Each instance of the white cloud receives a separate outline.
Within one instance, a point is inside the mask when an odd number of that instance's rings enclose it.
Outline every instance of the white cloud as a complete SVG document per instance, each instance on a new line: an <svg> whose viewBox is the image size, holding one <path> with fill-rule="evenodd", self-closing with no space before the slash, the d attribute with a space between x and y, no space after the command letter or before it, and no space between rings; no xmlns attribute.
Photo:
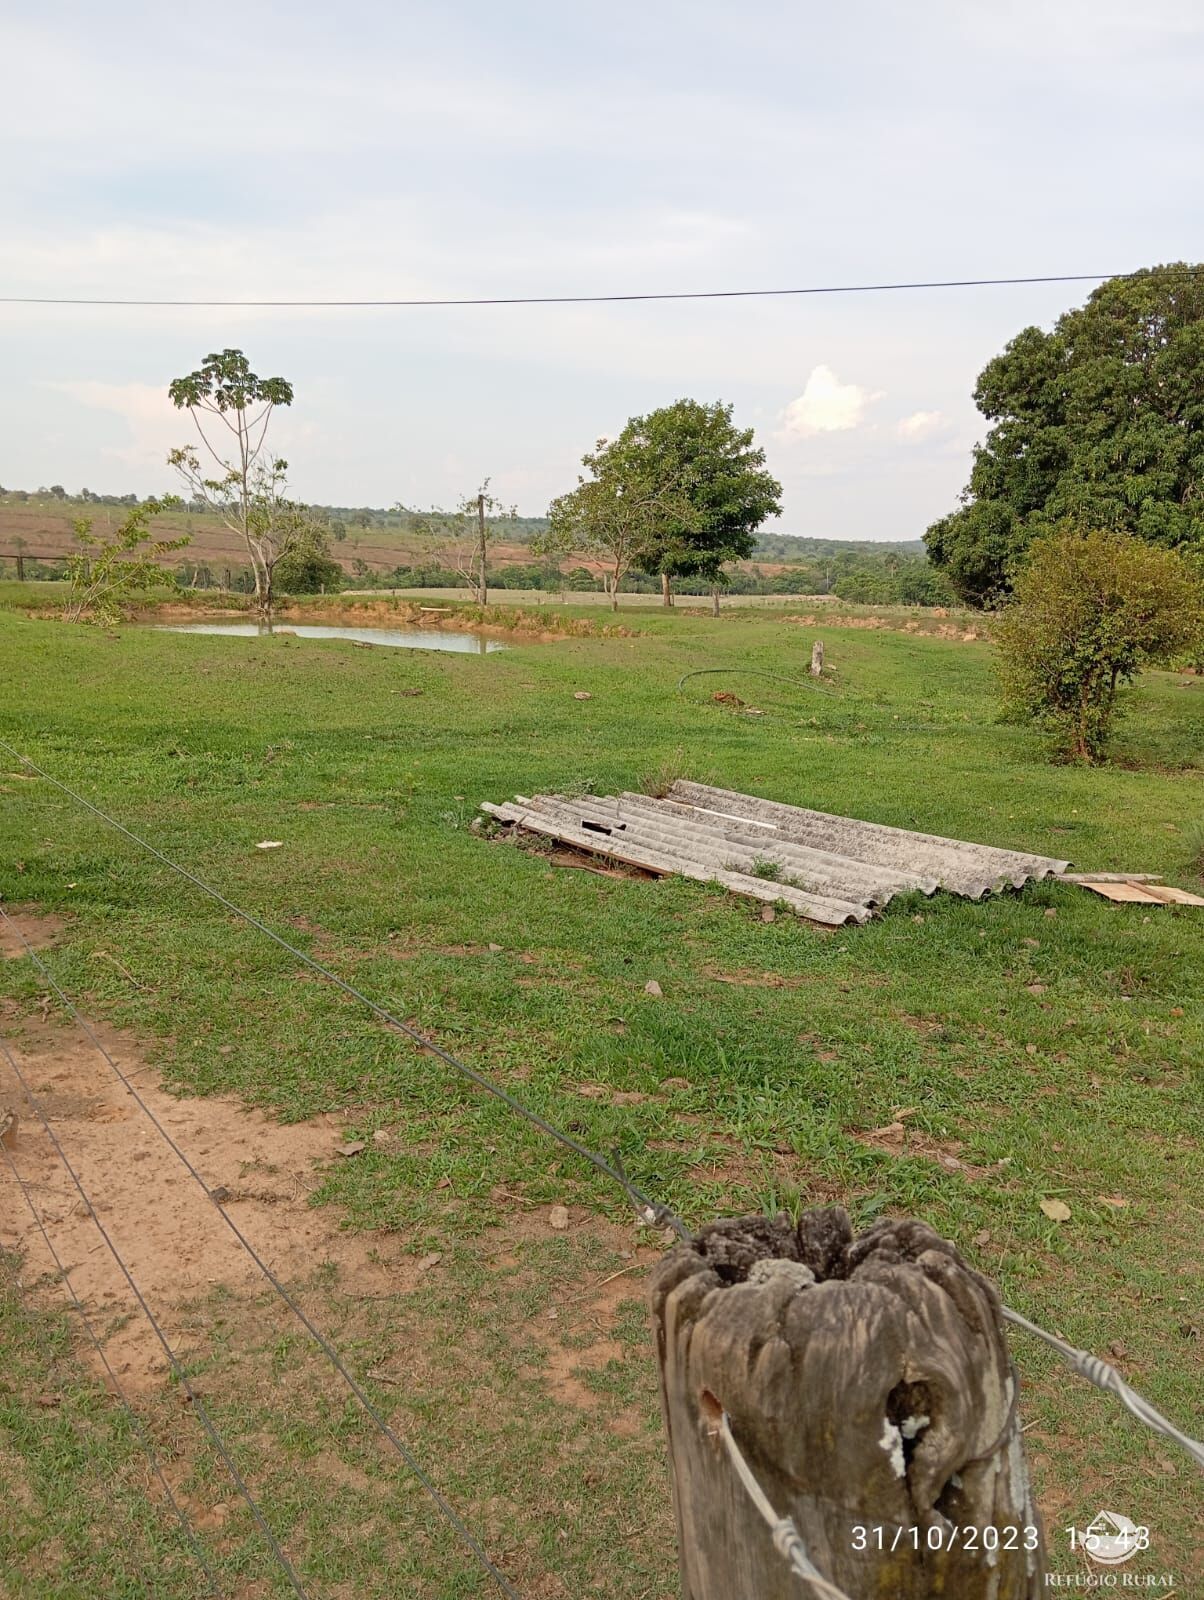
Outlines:
<svg viewBox="0 0 1204 1600"><path fill-rule="evenodd" d="M190 422L171 405L164 387L140 383L112 384L89 380L46 383L45 387L66 395L88 409L102 411L121 418L128 427L128 444L106 448L102 454L136 467L164 466L168 451L175 445L188 441Z"/></svg>
<svg viewBox="0 0 1204 1600"><path fill-rule="evenodd" d="M67 396L85 408L121 418L128 430L126 442L103 447L100 454L134 469L158 469L164 484L171 476L165 462L171 449L182 444L198 443L190 415L175 408L168 397L166 386L136 382L113 384L90 380L46 382L43 387ZM287 453L290 443L315 442L320 432L313 424L282 417L272 436Z"/></svg>
<svg viewBox="0 0 1204 1600"><path fill-rule="evenodd" d="M856 384L840 382L833 370L824 363L812 369L802 394L788 404L781 413L782 436L806 438L821 433L848 431L860 426L869 405L881 397L881 392L870 392Z"/></svg>
<svg viewBox="0 0 1204 1600"><path fill-rule="evenodd" d="M921 410L899 420L896 430L901 438L909 442L917 442L930 437L946 427L946 419L940 410Z"/></svg>

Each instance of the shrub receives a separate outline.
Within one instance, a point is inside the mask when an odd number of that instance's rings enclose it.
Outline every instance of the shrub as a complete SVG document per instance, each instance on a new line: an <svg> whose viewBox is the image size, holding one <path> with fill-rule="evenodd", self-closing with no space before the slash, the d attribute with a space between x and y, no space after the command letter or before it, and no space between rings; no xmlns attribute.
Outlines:
<svg viewBox="0 0 1204 1600"><path fill-rule="evenodd" d="M1061 755L1080 762L1098 761L1105 752L1117 711L1117 690L1147 666L1168 665L1198 645L1204 632L1204 594L1198 569L1176 551L1161 548L1127 534L1110 531L1081 531L1068 527L1034 542L1015 582L1013 600L1002 613L996 632L1005 705L1010 712L1051 729Z"/></svg>

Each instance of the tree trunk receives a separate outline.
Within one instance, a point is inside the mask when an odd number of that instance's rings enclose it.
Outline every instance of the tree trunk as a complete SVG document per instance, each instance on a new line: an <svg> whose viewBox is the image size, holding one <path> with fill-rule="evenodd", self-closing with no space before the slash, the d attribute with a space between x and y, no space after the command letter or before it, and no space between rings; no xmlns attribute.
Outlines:
<svg viewBox="0 0 1204 1600"><path fill-rule="evenodd" d="M856 1241L843 1209L806 1212L795 1227L784 1213L716 1222L668 1254L654 1270L651 1297L679 1535L684 1600L799 1600L806 1588L774 1543L771 1529L751 1501L722 1442L718 1420L726 1414L733 1438L777 1516L792 1518L813 1565L852 1600L1035 1600L1043 1591L1043 1537L1029 1488L1016 1396L996 1290L925 1224L908 1220L880 1221Z"/></svg>
<svg viewBox="0 0 1204 1600"><path fill-rule="evenodd" d="M661 572L662 594L662 605L666 607L672 606L673 602L670 575L666 572Z"/></svg>
<svg viewBox="0 0 1204 1600"><path fill-rule="evenodd" d="M25 578L24 559L23 553L19 552L16 555L16 571L18 581L23 582Z"/></svg>
<svg viewBox="0 0 1204 1600"><path fill-rule="evenodd" d="M712 586L712 615L717 618L720 616L720 593L718 585Z"/></svg>
<svg viewBox="0 0 1204 1600"><path fill-rule="evenodd" d="M483 493L478 495L479 559L479 603L484 607L488 602L486 559L486 543L487 539L485 509L485 498Z"/></svg>

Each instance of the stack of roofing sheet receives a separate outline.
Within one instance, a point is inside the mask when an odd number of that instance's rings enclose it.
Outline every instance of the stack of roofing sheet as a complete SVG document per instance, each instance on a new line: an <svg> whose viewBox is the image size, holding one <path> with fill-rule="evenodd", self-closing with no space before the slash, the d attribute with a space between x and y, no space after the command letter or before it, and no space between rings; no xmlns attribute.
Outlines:
<svg viewBox="0 0 1204 1600"><path fill-rule="evenodd" d="M862 923L896 894L914 889L930 895L940 888L975 899L993 891L1065 871L1069 862L939 837L828 814L679 780L662 799L631 793L605 797L519 796L510 804L481 806L493 817L619 861L664 874L679 874L773 903L785 903L805 918L827 924Z"/></svg>

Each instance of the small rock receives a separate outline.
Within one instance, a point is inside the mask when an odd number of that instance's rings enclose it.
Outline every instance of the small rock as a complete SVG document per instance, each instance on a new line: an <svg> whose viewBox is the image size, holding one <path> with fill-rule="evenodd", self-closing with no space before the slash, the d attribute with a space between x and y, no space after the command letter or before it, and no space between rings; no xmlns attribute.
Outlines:
<svg viewBox="0 0 1204 1600"><path fill-rule="evenodd" d="M231 1191L224 1185L219 1185L210 1190L210 1196L213 1201L219 1205L223 1205L229 1201L231 1197Z"/></svg>
<svg viewBox="0 0 1204 1600"><path fill-rule="evenodd" d="M587 701L592 699L592 693L585 691L575 691L573 697L576 701Z"/></svg>
<svg viewBox="0 0 1204 1600"><path fill-rule="evenodd" d="M773 923L776 919L776 912L774 906L766 904L761 907L760 918L763 923Z"/></svg>
<svg viewBox="0 0 1204 1600"><path fill-rule="evenodd" d="M499 944L491 942L489 943L487 948L490 953L499 953L502 951L503 947Z"/></svg>
<svg viewBox="0 0 1204 1600"><path fill-rule="evenodd" d="M1035 982L1026 986L1027 992L1033 995L1040 995L1046 992L1047 986L1039 982Z"/></svg>
<svg viewBox="0 0 1204 1600"><path fill-rule="evenodd" d="M336 1147L336 1153L346 1158L352 1157L362 1152L366 1147L366 1140L351 1140Z"/></svg>
<svg viewBox="0 0 1204 1600"><path fill-rule="evenodd" d="M389 1142L390 1136L389 1132L384 1129L377 1129L372 1134L373 1143L379 1146L385 1145Z"/></svg>
<svg viewBox="0 0 1204 1600"><path fill-rule="evenodd" d="M234 1052L234 1046L230 1044L226 1044L219 1046L218 1053L224 1056L231 1056Z"/></svg>
<svg viewBox="0 0 1204 1600"><path fill-rule="evenodd" d="M567 1230L570 1224L569 1210L563 1205L554 1205L549 1212L549 1223L552 1228L558 1231Z"/></svg>
<svg viewBox="0 0 1204 1600"><path fill-rule="evenodd" d="M1046 908L1043 915L1048 919L1056 918L1057 914L1056 908Z"/></svg>
<svg viewBox="0 0 1204 1600"><path fill-rule="evenodd" d="M419 1261L416 1268L420 1272L424 1272L428 1271L439 1263L442 1259L442 1252L434 1251L423 1256Z"/></svg>
<svg viewBox="0 0 1204 1600"><path fill-rule="evenodd" d="M1025 1051L1028 1056L1035 1056L1038 1052L1038 1047L1033 1043L1027 1043L1025 1046Z"/></svg>
<svg viewBox="0 0 1204 1600"><path fill-rule="evenodd" d="M663 991L658 982L654 979L650 979L645 985L645 993L654 997L663 997Z"/></svg>
<svg viewBox="0 0 1204 1600"><path fill-rule="evenodd" d="M977 1246L981 1247L987 1245L991 1239L991 1234L989 1229L982 1229L973 1238L972 1242Z"/></svg>

